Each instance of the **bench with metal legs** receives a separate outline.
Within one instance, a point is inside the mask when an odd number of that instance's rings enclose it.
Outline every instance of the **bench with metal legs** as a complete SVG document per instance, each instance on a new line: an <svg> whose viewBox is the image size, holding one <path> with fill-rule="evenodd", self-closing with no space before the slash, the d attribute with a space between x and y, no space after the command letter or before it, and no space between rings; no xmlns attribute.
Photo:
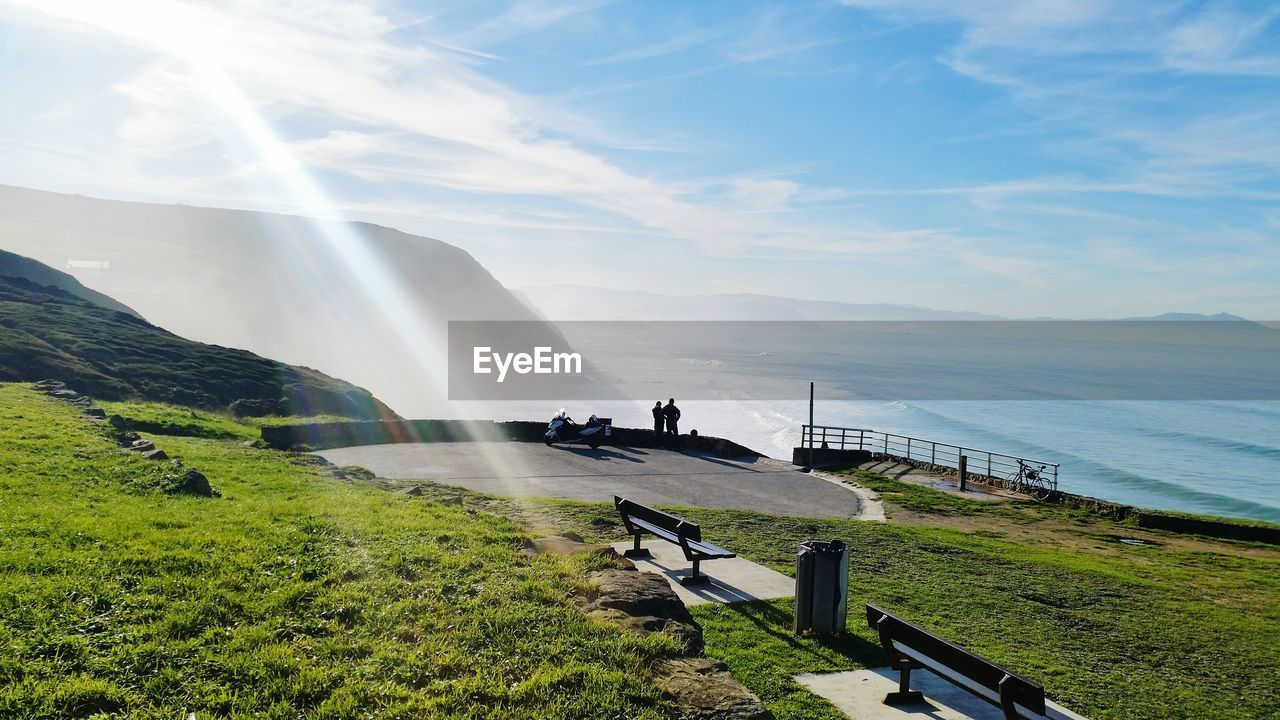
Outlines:
<svg viewBox="0 0 1280 720"><path fill-rule="evenodd" d="M689 576L681 578L680 582L685 585L704 584L710 582L710 578L700 572L700 563L705 560L733 558L736 554L702 540L700 528L697 524L662 511L620 497L615 495L615 506L627 531L634 539L633 547L624 552L624 557L631 558L653 557L649 550L641 547L642 535L651 535L680 546L686 559L692 563L692 571Z"/></svg>

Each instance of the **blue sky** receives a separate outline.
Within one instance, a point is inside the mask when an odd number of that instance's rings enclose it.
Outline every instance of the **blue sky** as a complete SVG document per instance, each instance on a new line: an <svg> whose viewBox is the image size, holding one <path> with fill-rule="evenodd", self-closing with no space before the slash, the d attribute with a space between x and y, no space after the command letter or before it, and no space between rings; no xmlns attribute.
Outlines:
<svg viewBox="0 0 1280 720"><path fill-rule="evenodd" d="M1180 310L1280 319L1280 6L1274 3L1130 2L1126 0L854 0L815 3L534 1L359 4L341 1L190 3L0 0L0 183L126 199L344 215L432 236L466 248L507 285L568 282L671 293L753 292L853 302L891 302L1016 316L1111 317Z"/></svg>

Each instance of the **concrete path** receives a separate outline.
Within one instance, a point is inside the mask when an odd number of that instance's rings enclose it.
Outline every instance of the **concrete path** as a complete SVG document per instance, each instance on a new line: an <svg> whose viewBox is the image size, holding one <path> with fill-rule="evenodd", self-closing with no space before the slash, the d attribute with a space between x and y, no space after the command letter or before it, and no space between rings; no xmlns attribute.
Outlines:
<svg viewBox="0 0 1280 720"><path fill-rule="evenodd" d="M970 499L983 501L1004 502L1024 498L1017 494L978 483L967 483L965 492L960 492L958 484L958 478L953 475L943 475L925 470L903 463L887 460L872 460L857 466L860 469L879 474L898 481L910 483L953 494Z"/></svg>
<svg viewBox="0 0 1280 720"><path fill-rule="evenodd" d="M678 580L691 574L691 563L684 558L683 551L676 545L652 538L642 540L642 547L650 550L652 558L632 558L637 570L663 575L686 606L690 606L714 602L727 603L790 597L794 594L795 579L743 558L730 558L701 562L700 573L711 577L711 583L706 585L684 586ZM619 554L632 547L632 540L612 544ZM707 533L707 541L714 542L715 538Z"/></svg>
<svg viewBox="0 0 1280 720"><path fill-rule="evenodd" d="M550 497L592 501L611 501L615 494L646 504L742 509L765 513L805 517L858 518L864 505L853 490L800 472L781 461L751 458L728 460L706 455L665 450L606 446L595 450L580 446L546 446L540 443L502 442L463 442L457 443L392 444L330 449L317 453L337 465L358 465L388 479L429 480L498 495L522 497Z"/></svg>
<svg viewBox="0 0 1280 720"><path fill-rule="evenodd" d="M926 703L894 707L884 705L882 701L887 693L898 690L898 673L888 668L873 669L823 674L807 674L796 676L796 681L830 702L848 717L857 720L1003 720L1004 715L1000 709L960 689L927 670L913 670L912 675L912 688L923 691ZM1056 717L1071 720L1087 720L1081 716L1047 700L1046 705L1056 712Z"/></svg>

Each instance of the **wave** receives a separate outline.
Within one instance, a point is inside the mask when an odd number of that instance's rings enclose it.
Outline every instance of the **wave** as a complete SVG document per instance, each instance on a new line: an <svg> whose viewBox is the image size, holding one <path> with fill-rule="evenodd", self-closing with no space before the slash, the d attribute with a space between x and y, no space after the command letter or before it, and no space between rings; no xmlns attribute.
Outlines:
<svg viewBox="0 0 1280 720"><path fill-rule="evenodd" d="M1145 430L1141 433L1151 437L1179 440L1188 440L1219 449L1248 454L1269 458L1280 458L1280 447L1259 444L1247 441L1230 439L1211 435L1175 430Z"/></svg>

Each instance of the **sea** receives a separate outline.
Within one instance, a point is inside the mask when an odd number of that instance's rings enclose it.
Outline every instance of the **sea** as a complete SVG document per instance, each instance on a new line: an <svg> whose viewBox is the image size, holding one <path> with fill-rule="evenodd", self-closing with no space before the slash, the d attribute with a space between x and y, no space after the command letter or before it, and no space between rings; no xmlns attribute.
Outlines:
<svg viewBox="0 0 1280 720"><path fill-rule="evenodd" d="M815 400L815 424L876 430L1059 463L1059 486L1063 491L1146 508L1280 522L1280 401L849 401ZM682 400L681 431L727 438L770 457L789 460L808 419L808 399L787 400ZM651 403L612 401L592 406L619 426L647 427Z"/></svg>
<svg viewBox="0 0 1280 720"><path fill-rule="evenodd" d="M836 324L685 324L570 328L567 332L608 369L607 377L636 401L580 399L565 402L571 414L612 416L618 426L647 427L653 402L675 395L682 410L681 431L727 438L769 456L789 460L808 419L808 380L815 383L814 424L871 429L1060 464L1058 483L1060 490L1146 508L1280 522L1280 330L1249 323L1053 323Z"/></svg>

